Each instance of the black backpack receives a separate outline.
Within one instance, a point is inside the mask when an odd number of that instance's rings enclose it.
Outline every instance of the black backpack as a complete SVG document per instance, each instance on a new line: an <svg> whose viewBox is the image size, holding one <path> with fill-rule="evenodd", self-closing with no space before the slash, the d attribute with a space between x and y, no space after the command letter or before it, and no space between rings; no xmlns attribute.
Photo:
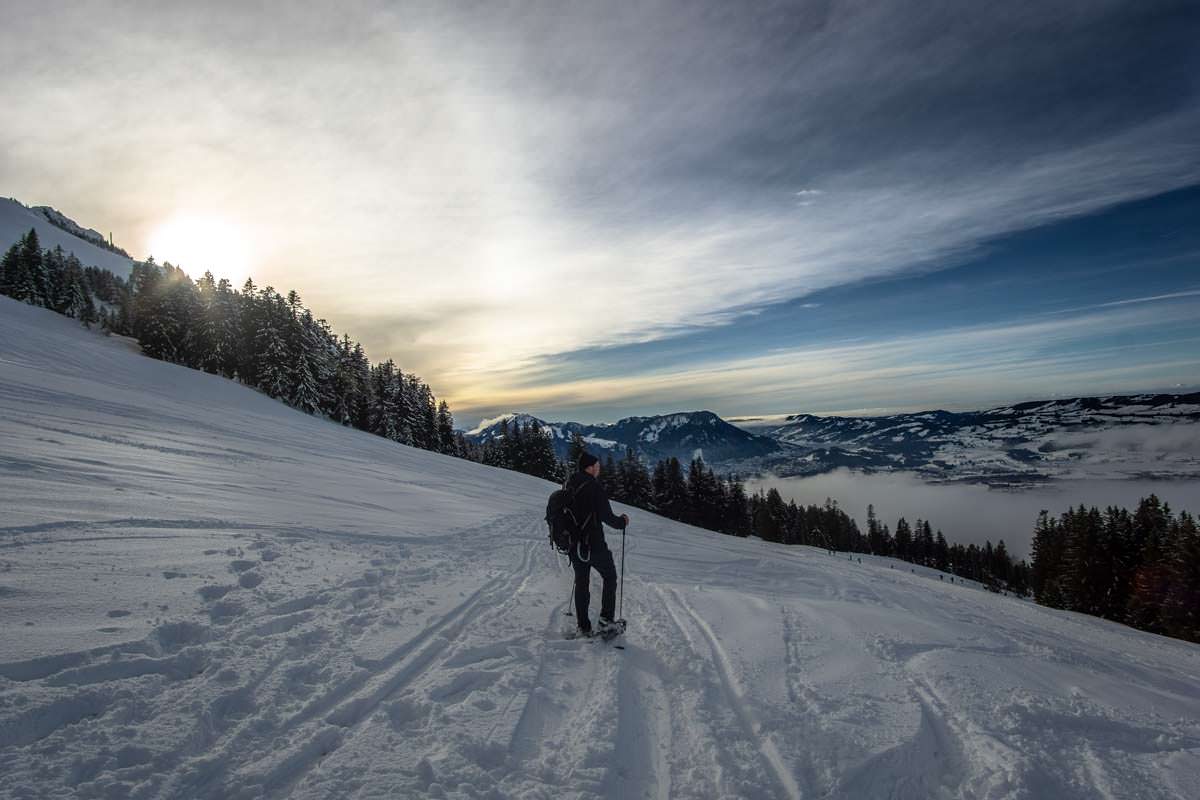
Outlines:
<svg viewBox="0 0 1200 800"><path fill-rule="evenodd" d="M549 538L554 548L559 552L569 555L575 550L579 550L578 557L584 561L588 560L586 543L583 539L583 527L577 520L572 507L579 489L570 491L564 487L553 492L548 499L545 518L549 529Z"/></svg>

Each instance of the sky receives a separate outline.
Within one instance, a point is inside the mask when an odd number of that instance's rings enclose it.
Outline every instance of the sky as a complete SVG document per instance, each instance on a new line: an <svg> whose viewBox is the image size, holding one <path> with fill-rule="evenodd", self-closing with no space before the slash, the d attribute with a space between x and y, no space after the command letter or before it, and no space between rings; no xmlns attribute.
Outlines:
<svg viewBox="0 0 1200 800"><path fill-rule="evenodd" d="M702 408L727 416L980 408L1016 400L1200 387L1200 6L1193 2L816 2L348 2L326 10L287 3L0 2L6 14L0 33L0 194L57 208L140 256L299 293L316 314L362 342L374 361L392 357L449 401L462 427L510 409L587 422Z"/></svg>

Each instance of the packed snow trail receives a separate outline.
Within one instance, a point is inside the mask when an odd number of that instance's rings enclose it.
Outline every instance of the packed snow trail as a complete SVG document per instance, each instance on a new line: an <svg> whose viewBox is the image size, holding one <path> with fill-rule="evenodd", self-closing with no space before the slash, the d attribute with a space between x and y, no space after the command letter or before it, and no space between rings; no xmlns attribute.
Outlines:
<svg viewBox="0 0 1200 800"><path fill-rule="evenodd" d="M911 565L717 536L632 509L625 585L626 649L563 637L572 572L548 547L541 518L549 483L409 448L303 415L236 383L142 357L128 341L103 337L48 312L0 298L0 797L269 798L389 797L526 798L1191 797L1200 777L1200 647L948 582Z"/></svg>

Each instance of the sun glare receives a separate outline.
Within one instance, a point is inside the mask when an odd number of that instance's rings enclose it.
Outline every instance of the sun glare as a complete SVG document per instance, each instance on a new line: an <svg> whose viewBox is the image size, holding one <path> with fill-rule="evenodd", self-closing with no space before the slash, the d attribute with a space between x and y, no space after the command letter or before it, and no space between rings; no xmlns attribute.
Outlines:
<svg viewBox="0 0 1200 800"><path fill-rule="evenodd" d="M183 269L194 278L198 278L210 270L216 279L227 278L238 289L249 275L251 268L251 247L242 228L220 218L186 215L180 215L173 218L156 229L150 239L148 251L158 263L168 262Z"/></svg>

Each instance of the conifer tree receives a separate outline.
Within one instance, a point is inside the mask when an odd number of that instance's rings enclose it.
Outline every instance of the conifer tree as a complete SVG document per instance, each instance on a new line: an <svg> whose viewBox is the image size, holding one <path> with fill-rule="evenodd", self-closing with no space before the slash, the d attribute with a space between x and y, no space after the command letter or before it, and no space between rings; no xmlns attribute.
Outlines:
<svg viewBox="0 0 1200 800"><path fill-rule="evenodd" d="M60 245L42 252L42 261L45 284L44 293L40 302L42 306L52 310L59 314L67 315L67 309L71 301L67 275L66 256Z"/></svg>
<svg viewBox="0 0 1200 800"><path fill-rule="evenodd" d="M322 409L321 394L308 351L300 351L293 373L294 379L289 404L307 413L315 415L320 414Z"/></svg>
<svg viewBox="0 0 1200 800"><path fill-rule="evenodd" d="M17 242L5 257L4 276L4 293L19 301L36 304L37 290L34 276L29 267L30 257L30 238L33 237L33 248L37 247L36 231L32 229Z"/></svg>
<svg viewBox="0 0 1200 800"><path fill-rule="evenodd" d="M730 480L727 498L727 509L726 516L730 524L729 534L741 537L749 536L752 528L749 497L747 497L744 484L735 476Z"/></svg>
<svg viewBox="0 0 1200 800"><path fill-rule="evenodd" d="M625 502L633 506L650 510L654 508L654 491L648 472L632 448L627 448L626 454L618 467Z"/></svg>
<svg viewBox="0 0 1200 800"><path fill-rule="evenodd" d="M1163 632L1162 612L1170 580L1170 559L1172 552L1170 510L1153 494L1141 501L1134 515L1134 540L1141 543L1141 554L1140 563L1135 573L1128 615L1129 622L1136 627L1156 633Z"/></svg>
<svg viewBox="0 0 1200 800"><path fill-rule="evenodd" d="M936 535L934 549L934 566L941 571L945 571L949 569L950 563L950 553L947 541L940 528Z"/></svg>
<svg viewBox="0 0 1200 800"><path fill-rule="evenodd" d="M19 267L18 272L21 282L18 288L21 294L14 297L34 305L47 306L51 303L49 282L36 229L31 228L21 242L21 247L18 254Z"/></svg>
<svg viewBox="0 0 1200 800"><path fill-rule="evenodd" d="M607 495L612 499L617 501L624 502L624 491L621 482L621 477L617 470L612 454L610 452L606 457L601 470L600 479L601 484L604 488Z"/></svg>
<svg viewBox="0 0 1200 800"><path fill-rule="evenodd" d="M787 518L787 507L777 489L771 486L767 491L754 516L754 528L757 535L765 541L780 542L784 541Z"/></svg>
<svg viewBox="0 0 1200 800"><path fill-rule="evenodd" d="M1200 642L1200 532L1197 528L1195 518L1186 512L1181 512L1170 537L1174 547L1168 557L1169 587L1164 598L1162 617L1164 626L1169 635L1195 642Z"/></svg>
<svg viewBox="0 0 1200 800"><path fill-rule="evenodd" d="M553 481L557 480L559 475L559 469L550 432L545 430L535 419L528 424L523 436L523 441L526 452L525 461L527 474Z"/></svg>
<svg viewBox="0 0 1200 800"><path fill-rule="evenodd" d="M913 558L912 550L913 544L911 529L906 519L902 517L898 520L894 536L896 553L897 558L911 562Z"/></svg>
<svg viewBox="0 0 1200 800"><path fill-rule="evenodd" d="M454 427L454 420L447 403L444 399L439 404L437 412L437 422L439 451L446 454L455 454L457 451Z"/></svg>

